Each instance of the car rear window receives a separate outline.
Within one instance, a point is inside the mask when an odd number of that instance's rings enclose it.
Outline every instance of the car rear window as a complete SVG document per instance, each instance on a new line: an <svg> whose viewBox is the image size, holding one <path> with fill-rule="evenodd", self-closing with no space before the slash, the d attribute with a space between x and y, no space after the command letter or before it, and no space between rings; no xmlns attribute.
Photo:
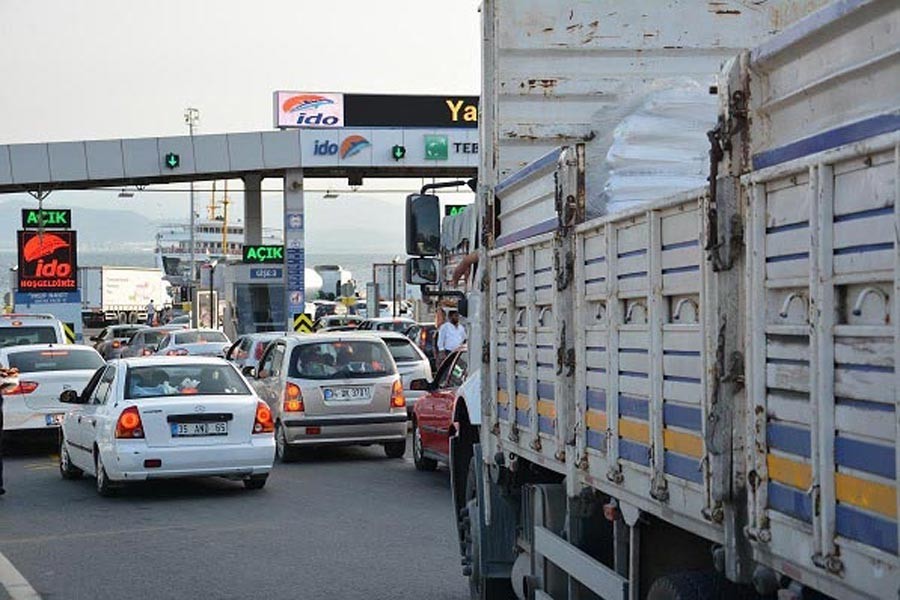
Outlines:
<svg viewBox="0 0 900 600"><path fill-rule="evenodd" d="M63 349L48 349L46 350L34 350L10 353L8 359L10 367L18 368L20 372L29 373L51 371L82 370L95 370L104 364L104 360L95 352L79 350L79 351Z"/></svg>
<svg viewBox="0 0 900 600"><path fill-rule="evenodd" d="M59 342L55 328L51 326L13 326L9 327L0 327L0 347L5 347L34 344Z"/></svg>
<svg viewBox="0 0 900 600"><path fill-rule="evenodd" d="M391 331L401 333L407 329L411 324L407 321L391 321L387 322L380 322L375 325L375 329L382 331Z"/></svg>
<svg viewBox="0 0 900 600"><path fill-rule="evenodd" d="M144 333L143 337L145 345L157 345L165 336L168 333L164 331L153 331Z"/></svg>
<svg viewBox="0 0 900 600"><path fill-rule="evenodd" d="M291 378L312 379L338 379L369 378L389 375L395 372L394 365L389 354L382 343L374 341L355 341L339 341L303 344L295 347L291 355L289 374Z"/></svg>
<svg viewBox="0 0 900 600"><path fill-rule="evenodd" d="M227 343L228 339L223 333L215 331L203 331L201 332L194 331L175 334L175 344L215 343Z"/></svg>
<svg viewBox="0 0 900 600"><path fill-rule="evenodd" d="M113 335L115 339L124 339L131 338L135 333L142 328L126 328L122 329L113 329Z"/></svg>
<svg viewBox="0 0 900 600"><path fill-rule="evenodd" d="M181 363L176 365L164 365L133 367L128 370L125 386L125 397L129 399L139 398L193 395L250 395L250 391L234 369L227 365Z"/></svg>
<svg viewBox="0 0 900 600"><path fill-rule="evenodd" d="M417 362L423 360L411 341L404 339L384 339L392 356L396 362Z"/></svg>

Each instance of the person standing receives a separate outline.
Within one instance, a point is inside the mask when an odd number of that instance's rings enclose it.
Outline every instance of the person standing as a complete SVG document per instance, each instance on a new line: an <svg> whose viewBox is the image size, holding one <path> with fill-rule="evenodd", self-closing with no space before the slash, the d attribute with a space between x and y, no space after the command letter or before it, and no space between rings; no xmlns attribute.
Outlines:
<svg viewBox="0 0 900 600"><path fill-rule="evenodd" d="M465 329L459 322L459 315L458 311L451 309L448 315L448 320L441 325L438 331L438 366L452 352L465 343L467 337Z"/></svg>
<svg viewBox="0 0 900 600"><path fill-rule="evenodd" d="M149 326L153 326L156 315L156 308L154 304L154 301L151 297L151 299L146 307L146 313L147 317L146 324Z"/></svg>
<svg viewBox="0 0 900 600"><path fill-rule="evenodd" d="M7 369L0 366L0 497L5 493L3 481L3 429L4 425L3 420L3 394L7 389L12 389L17 385L16 378L18 374L17 369Z"/></svg>

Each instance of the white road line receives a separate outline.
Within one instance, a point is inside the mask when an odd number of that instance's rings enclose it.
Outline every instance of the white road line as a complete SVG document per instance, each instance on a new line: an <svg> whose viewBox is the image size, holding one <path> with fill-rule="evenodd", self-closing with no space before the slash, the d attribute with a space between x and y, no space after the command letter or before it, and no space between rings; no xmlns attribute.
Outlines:
<svg viewBox="0 0 900 600"><path fill-rule="evenodd" d="M41 597L22 575L4 555L0 552L0 583L7 591L12 600L41 600Z"/></svg>

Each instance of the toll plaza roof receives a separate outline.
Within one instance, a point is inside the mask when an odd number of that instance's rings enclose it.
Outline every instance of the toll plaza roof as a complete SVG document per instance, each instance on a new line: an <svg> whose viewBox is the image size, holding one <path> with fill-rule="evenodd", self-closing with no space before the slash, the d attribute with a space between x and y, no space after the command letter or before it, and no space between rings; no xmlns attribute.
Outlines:
<svg viewBox="0 0 900 600"><path fill-rule="evenodd" d="M268 177L282 177L285 170L302 168L304 177L466 177L476 175L478 160L478 133L476 129L368 128L338 128L334 129L304 129L166 137L135 138L0 145L0 193L158 184L237 177L253 173Z"/></svg>

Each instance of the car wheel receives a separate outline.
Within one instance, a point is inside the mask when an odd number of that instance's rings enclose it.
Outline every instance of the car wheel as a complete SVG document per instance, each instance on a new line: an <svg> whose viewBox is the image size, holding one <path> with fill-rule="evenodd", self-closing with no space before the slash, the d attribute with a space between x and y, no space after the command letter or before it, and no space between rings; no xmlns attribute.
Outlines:
<svg viewBox="0 0 900 600"><path fill-rule="evenodd" d="M428 458L423 455L423 447L420 428L415 418L412 423L413 433L413 458L416 469L420 471L433 471L437 468L437 463L434 459Z"/></svg>
<svg viewBox="0 0 900 600"><path fill-rule="evenodd" d="M276 458L279 462L286 463L297 461L297 449L290 446L286 438L286 433L282 424L280 422L276 424L275 438L276 446Z"/></svg>
<svg viewBox="0 0 900 600"><path fill-rule="evenodd" d="M262 489L265 485L268 478L268 474L262 475L253 476L243 481L245 488L249 490L258 490Z"/></svg>
<svg viewBox="0 0 900 600"><path fill-rule="evenodd" d="M59 467L62 478L68 480L74 480L78 479L83 475L83 471L72 464L65 439L62 438L60 446L60 456Z"/></svg>
<svg viewBox="0 0 900 600"><path fill-rule="evenodd" d="M96 458L96 486L98 494L103 497L112 497L115 493L115 489L112 485L109 479L100 455L98 451Z"/></svg>
<svg viewBox="0 0 900 600"><path fill-rule="evenodd" d="M404 456L406 449L406 440L401 440L403 441L385 443L384 447L385 453L389 458L401 458Z"/></svg>

